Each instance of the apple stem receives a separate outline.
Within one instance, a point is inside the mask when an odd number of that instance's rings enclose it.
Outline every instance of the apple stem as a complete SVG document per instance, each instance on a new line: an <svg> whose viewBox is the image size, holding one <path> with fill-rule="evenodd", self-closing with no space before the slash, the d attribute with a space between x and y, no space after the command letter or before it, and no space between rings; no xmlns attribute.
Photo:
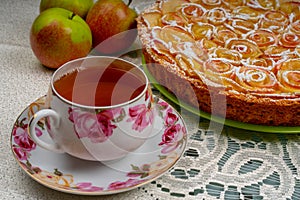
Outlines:
<svg viewBox="0 0 300 200"><path fill-rule="evenodd" d="M132 0L129 0L127 6L129 7L132 2Z"/></svg>
<svg viewBox="0 0 300 200"><path fill-rule="evenodd" d="M72 18L76 16L76 14L74 13L72 13L69 17L70 20L74 19Z"/></svg>

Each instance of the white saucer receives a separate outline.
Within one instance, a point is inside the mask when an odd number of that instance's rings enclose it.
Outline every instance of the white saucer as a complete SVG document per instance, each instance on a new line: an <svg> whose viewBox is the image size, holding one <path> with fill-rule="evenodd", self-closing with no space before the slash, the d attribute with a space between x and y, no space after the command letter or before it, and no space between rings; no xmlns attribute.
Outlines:
<svg viewBox="0 0 300 200"><path fill-rule="evenodd" d="M163 129L159 130L138 149L121 160L105 162L87 161L81 160L65 154L57 154L43 149L36 145L28 136L27 131L28 121L33 114L44 107L44 103L45 97L41 97L27 107L20 115L15 122L11 135L11 148L16 160L23 170L32 178L41 184L56 190L68 193L84 195L104 195L118 193L130 190L151 182L165 173L176 163L184 151L187 141L187 132L186 126L183 120L176 110L163 100L155 96L156 107L159 111L157 118L163 125ZM44 128L44 122L41 121L38 129L42 137L49 135Z"/></svg>

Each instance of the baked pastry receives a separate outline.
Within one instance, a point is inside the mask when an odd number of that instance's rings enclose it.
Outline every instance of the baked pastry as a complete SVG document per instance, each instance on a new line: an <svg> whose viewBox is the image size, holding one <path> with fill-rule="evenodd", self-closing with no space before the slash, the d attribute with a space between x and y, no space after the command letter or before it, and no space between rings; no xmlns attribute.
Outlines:
<svg viewBox="0 0 300 200"><path fill-rule="evenodd" d="M280 126L300 126L300 1L290 0L160 0L140 14L137 20L139 37L143 47L143 52L148 69L158 82L165 87L179 99L203 111L230 119L253 124Z"/></svg>

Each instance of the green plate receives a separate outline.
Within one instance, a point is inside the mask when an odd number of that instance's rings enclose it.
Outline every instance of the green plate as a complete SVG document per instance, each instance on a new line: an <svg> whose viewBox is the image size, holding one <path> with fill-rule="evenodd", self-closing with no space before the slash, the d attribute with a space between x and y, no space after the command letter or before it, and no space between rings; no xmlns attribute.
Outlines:
<svg viewBox="0 0 300 200"><path fill-rule="evenodd" d="M181 101L179 102L177 98L167 90L155 80L155 79L148 70L146 66L144 58L142 58L143 68L148 78L154 87L163 95L174 103L181 107L182 108L202 117L206 119L221 123L227 126L238 128L246 130L262 132L271 133L276 133L295 134L300 133L300 127L298 126L294 127L282 126L267 126L251 124L222 118L223 117L214 116L208 113L199 110L189 105L184 103Z"/></svg>

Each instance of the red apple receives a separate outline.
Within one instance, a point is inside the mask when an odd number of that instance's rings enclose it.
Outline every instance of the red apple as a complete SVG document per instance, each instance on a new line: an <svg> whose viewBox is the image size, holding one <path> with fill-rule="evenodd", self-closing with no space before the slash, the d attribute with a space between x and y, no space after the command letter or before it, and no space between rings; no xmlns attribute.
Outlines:
<svg viewBox="0 0 300 200"><path fill-rule="evenodd" d="M30 33L30 41L31 47L35 55L44 66L51 68L56 68L60 67L64 63L74 59L82 57L87 56L91 49L92 45L92 36L91 31L89 27L83 19L79 16L68 10L61 8L50 8L40 14L35 20L32 25Z"/></svg>
<svg viewBox="0 0 300 200"><path fill-rule="evenodd" d="M94 1L92 0L41 0L40 5L40 12L50 8L57 7L64 8L73 12L78 15L84 19L85 19L86 16L91 6L93 5Z"/></svg>
<svg viewBox="0 0 300 200"><path fill-rule="evenodd" d="M92 32L93 40L93 47L99 52L103 54L112 54L120 52L130 47L136 38L137 37L136 22L137 13L129 7L131 0L129 2L127 6L122 0L98 0L91 8L87 14L86 21L90 28Z"/></svg>

